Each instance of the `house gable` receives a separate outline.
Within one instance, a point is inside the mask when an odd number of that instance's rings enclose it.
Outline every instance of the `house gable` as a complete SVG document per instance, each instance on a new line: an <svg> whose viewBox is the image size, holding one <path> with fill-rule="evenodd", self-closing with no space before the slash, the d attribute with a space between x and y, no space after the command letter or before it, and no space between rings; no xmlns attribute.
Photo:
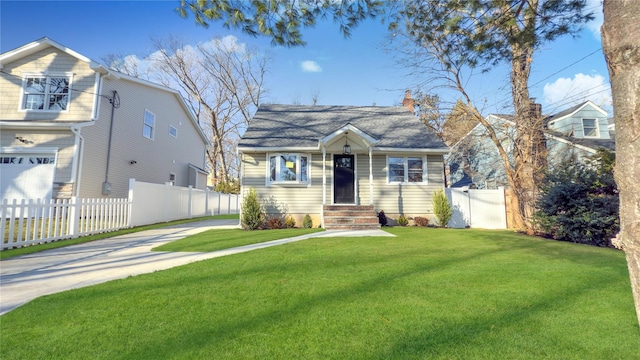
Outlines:
<svg viewBox="0 0 640 360"><path fill-rule="evenodd" d="M547 128L543 131L548 152L548 161L551 166L558 164L568 156L574 156L580 159L595 155L600 147L615 152L615 141L608 128L607 113L592 102L588 101L546 118ZM468 185L470 181L479 188L508 185L505 174L503 161L500 157L495 146L492 141L487 135L483 126L479 124L452 147L452 152L447 161L450 172L451 183ZM486 118L489 123L493 125L496 134L507 152L509 159L513 161L512 147L515 136L515 123L512 115L498 114L490 114ZM582 119L597 119L599 137L583 137Z"/></svg>
<svg viewBox="0 0 640 360"><path fill-rule="evenodd" d="M602 109L590 101L585 102L575 106L564 111L549 117L546 122L547 126L550 130L556 131L577 138L588 138L611 139L609 131L607 113ZM587 127L592 128L591 132Z"/></svg>

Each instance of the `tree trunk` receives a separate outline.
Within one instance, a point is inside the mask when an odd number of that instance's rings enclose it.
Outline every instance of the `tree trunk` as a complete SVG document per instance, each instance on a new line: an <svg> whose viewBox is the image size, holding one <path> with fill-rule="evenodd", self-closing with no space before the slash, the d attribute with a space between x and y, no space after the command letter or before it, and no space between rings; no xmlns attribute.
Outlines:
<svg viewBox="0 0 640 360"><path fill-rule="evenodd" d="M528 82L533 49L522 48L516 45L512 49L511 77L512 93L515 114L516 132L514 151L514 191L521 219L515 219L523 228L531 229L531 219L535 208L537 181L546 164L546 155L543 131L540 114L532 112L533 105L529 95Z"/></svg>
<svg viewBox="0 0 640 360"><path fill-rule="evenodd" d="M625 251L637 317L640 325L640 191L638 191L638 179L640 179L640 0L604 0L604 24L602 29L603 49L607 62L611 83L616 131L616 157L615 176L620 194L620 232L614 244Z"/></svg>

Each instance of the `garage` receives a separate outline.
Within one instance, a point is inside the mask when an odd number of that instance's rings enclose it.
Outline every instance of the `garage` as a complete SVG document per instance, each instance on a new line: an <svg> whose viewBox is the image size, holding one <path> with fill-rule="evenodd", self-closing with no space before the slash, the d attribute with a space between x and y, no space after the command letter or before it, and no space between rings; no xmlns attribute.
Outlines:
<svg viewBox="0 0 640 360"><path fill-rule="evenodd" d="M14 199L20 200L23 199L51 199L54 179L57 150L51 151L36 152L31 149L34 152L15 151L8 149L4 149L0 155L0 201L6 199L10 202Z"/></svg>

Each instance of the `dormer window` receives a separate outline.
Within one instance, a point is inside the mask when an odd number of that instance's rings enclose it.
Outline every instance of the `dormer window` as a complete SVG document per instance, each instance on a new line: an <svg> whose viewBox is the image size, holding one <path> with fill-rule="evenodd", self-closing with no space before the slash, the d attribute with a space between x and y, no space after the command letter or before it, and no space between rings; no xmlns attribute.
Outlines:
<svg viewBox="0 0 640 360"><path fill-rule="evenodd" d="M598 126L596 119L582 119L583 131L583 136L586 137L599 137Z"/></svg>
<svg viewBox="0 0 640 360"><path fill-rule="evenodd" d="M63 111L68 110L71 78L64 76L27 76L23 82L23 94L22 109L32 111Z"/></svg>

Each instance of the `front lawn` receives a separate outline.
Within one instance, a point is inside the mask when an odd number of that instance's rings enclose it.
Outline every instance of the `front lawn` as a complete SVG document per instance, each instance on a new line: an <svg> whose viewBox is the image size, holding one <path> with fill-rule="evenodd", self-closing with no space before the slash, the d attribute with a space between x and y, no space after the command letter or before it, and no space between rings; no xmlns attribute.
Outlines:
<svg viewBox="0 0 640 360"><path fill-rule="evenodd" d="M194 252L209 252L247 245L265 242L280 239L299 236L321 231L324 229L316 228L312 229L296 228L278 229L254 231L248 231L240 229L216 229L205 231L195 235L162 245L153 249L153 251Z"/></svg>
<svg viewBox="0 0 640 360"><path fill-rule="evenodd" d="M640 338L624 254L616 250L539 239L504 231L412 228L384 228L398 237L317 238L215 259L40 298L1 317L0 349L3 359L381 359L638 359ZM248 238L260 232L246 232Z"/></svg>

